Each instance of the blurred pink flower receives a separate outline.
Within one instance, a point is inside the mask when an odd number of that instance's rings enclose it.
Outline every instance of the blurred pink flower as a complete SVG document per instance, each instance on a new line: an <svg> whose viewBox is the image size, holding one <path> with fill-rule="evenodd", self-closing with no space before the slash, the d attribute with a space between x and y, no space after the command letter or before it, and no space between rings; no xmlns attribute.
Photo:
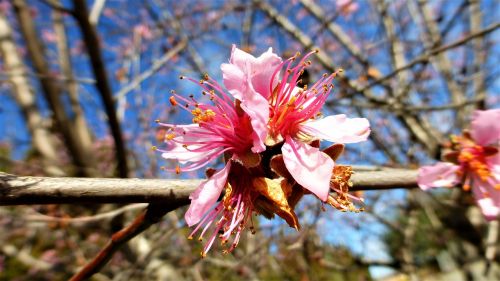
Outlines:
<svg viewBox="0 0 500 281"><path fill-rule="evenodd" d="M153 34L151 30L147 25L143 24L139 24L134 27L134 33L138 34L138 35L147 40L151 39L153 38Z"/></svg>
<svg viewBox="0 0 500 281"><path fill-rule="evenodd" d="M345 16L349 16L354 13L358 10L359 6L355 1L356 0L336 0L335 4L337 9L341 14Z"/></svg>
<svg viewBox="0 0 500 281"><path fill-rule="evenodd" d="M43 30L42 31L42 37L44 40L45 41L49 43L53 43L57 41L57 36L54 31L45 29Z"/></svg>
<svg viewBox="0 0 500 281"><path fill-rule="evenodd" d="M330 181L334 165L334 161L326 154L320 151L318 147L310 146L311 141L324 140L341 143L354 143L366 140L370 132L370 128L368 120L364 118L347 118L344 114L328 116L322 119L320 111L333 87L332 82L338 72L328 75L324 75L311 87L298 88L301 81L300 76L311 63L307 58L316 52L310 52L301 59L297 64L293 64L298 57L297 55L283 62L273 73L269 90L273 94L269 97L270 111L268 126L269 130L266 145L274 145L284 141L282 148L283 158L287 169L298 183L319 197L323 201L327 200L330 188ZM278 84L274 83L274 78L278 76L283 68L283 76Z"/></svg>
<svg viewBox="0 0 500 281"><path fill-rule="evenodd" d="M452 137L452 152L446 154L446 158L452 163L438 163L433 166L424 166L419 169L418 182L419 186L424 190L436 187L452 187L457 184L461 183L465 191L472 189L474 196L486 219L493 220L499 216L500 212L500 154L498 153L500 141L500 109L493 109L495 110L475 111L472 117L471 128L471 132L464 132L463 136L457 137Z"/></svg>

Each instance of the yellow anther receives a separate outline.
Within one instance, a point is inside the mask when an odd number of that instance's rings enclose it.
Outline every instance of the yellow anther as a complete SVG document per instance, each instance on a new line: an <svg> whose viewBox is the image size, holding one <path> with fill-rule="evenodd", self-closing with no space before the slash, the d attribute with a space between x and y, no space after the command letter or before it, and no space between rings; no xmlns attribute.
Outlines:
<svg viewBox="0 0 500 281"><path fill-rule="evenodd" d="M199 108L197 107L191 111L192 115L197 116L201 115L202 114L202 110Z"/></svg>

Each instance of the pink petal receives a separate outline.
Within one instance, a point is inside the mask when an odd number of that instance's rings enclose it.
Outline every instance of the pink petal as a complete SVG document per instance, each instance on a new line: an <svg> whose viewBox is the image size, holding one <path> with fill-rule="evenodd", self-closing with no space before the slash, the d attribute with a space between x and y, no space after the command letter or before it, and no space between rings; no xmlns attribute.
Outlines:
<svg viewBox="0 0 500 281"><path fill-rule="evenodd" d="M476 201L481 210L481 211L487 220L490 221L496 220L499 216L500 212L500 206L494 202L491 198L482 198L480 199L476 199Z"/></svg>
<svg viewBox="0 0 500 281"><path fill-rule="evenodd" d="M243 71L243 70L236 65L232 64L221 64L221 70L223 74L223 81L225 86L232 95L237 99L242 100L244 94L250 91L249 87L250 83L247 79L247 75Z"/></svg>
<svg viewBox="0 0 500 281"><path fill-rule="evenodd" d="M456 165L449 163L439 162L432 166L424 166L419 169L418 174L417 180L419 187L423 190L427 190L431 188L440 187L451 187L458 183L459 179L456 172L461 168Z"/></svg>
<svg viewBox="0 0 500 281"><path fill-rule="evenodd" d="M164 152L161 156L166 159L174 159L178 160L181 164L185 164L188 162L198 162L204 159L208 160L208 158L214 153L210 153L210 155L207 155L207 152L193 152L189 151L180 144L175 143L174 145L168 148L168 151ZM192 149L196 149L197 147L193 145L189 147Z"/></svg>
<svg viewBox="0 0 500 281"><path fill-rule="evenodd" d="M282 147L283 158L286 167L296 181L305 188L312 192L322 200L326 202L330 188L330 181L334 165L334 161L327 155L316 148L301 142L297 142L288 136Z"/></svg>
<svg viewBox="0 0 500 281"><path fill-rule="evenodd" d="M210 158L211 155L215 154L219 151L217 150L194 152L188 150L182 146L183 143L195 141L202 142L219 141L224 140L220 137L210 136L209 132L205 128L201 128L198 124L191 124L187 125L177 125L173 130L176 135L174 139L177 142L171 141L167 141L169 147L162 153L162 157L166 159L177 159L181 164L185 164L188 162L196 162ZM189 150L195 150L201 146L199 145L190 145ZM200 135L205 135L208 137L200 137ZM223 146L219 149L222 150Z"/></svg>
<svg viewBox="0 0 500 281"><path fill-rule="evenodd" d="M233 43L231 52L230 63L236 66L241 69L244 69L248 63L252 64L251 63L257 59L252 55L238 48Z"/></svg>
<svg viewBox="0 0 500 281"><path fill-rule="evenodd" d="M276 68L280 66L282 59L278 56L272 52L272 48L269 48L267 52L263 53L254 63L251 68L252 73L250 75L252 84L255 91L267 99L269 99L270 94L270 88L274 89L278 82L277 77L279 77L279 73L272 82L272 86L270 87L272 75L275 72Z"/></svg>
<svg viewBox="0 0 500 281"><path fill-rule="evenodd" d="M229 161L224 168L202 183L200 185L190 196L191 202L190 206L188 210L185 214L185 219L188 226L192 226L198 223L208 211L217 201L227 181L227 177L229 173L231 165L231 161Z"/></svg>
<svg viewBox="0 0 500 281"><path fill-rule="evenodd" d="M498 144L500 137L500 109L495 109L491 110L481 111L476 111L473 113L471 125L471 133L472 137L478 144L486 146L487 145L493 145Z"/></svg>
<svg viewBox="0 0 500 281"><path fill-rule="evenodd" d="M259 95L254 95L242 100L241 108L247 113L250 118L251 123L253 130L252 136L253 142L252 152L257 153L264 151L266 148L264 142L267 136L268 131L267 122L269 118L269 104L267 100L263 97Z"/></svg>
<svg viewBox="0 0 500 281"><path fill-rule="evenodd" d="M224 84L228 90L233 96L241 101L241 108L249 115L254 132L252 136L253 140L252 152L257 153L265 150L264 142L268 132L267 123L269 116L269 104L267 98L270 95L269 90L269 85L272 74L281 61L277 55L273 54L271 49L257 58L233 46L231 58L229 64L222 64L221 68L223 75Z"/></svg>
<svg viewBox="0 0 500 281"><path fill-rule="evenodd" d="M301 126L300 130L315 137L333 142L346 143L354 143L366 140L370 133L370 128L369 121L365 118L348 118L343 114L338 115L331 115L324 118L307 122Z"/></svg>
<svg viewBox="0 0 500 281"><path fill-rule="evenodd" d="M497 219L500 213L500 191L494 188L495 184L500 184L500 175L494 175L489 181L485 182L480 179L476 177L473 178L473 183L472 190L475 199L483 214L487 220L493 220Z"/></svg>
<svg viewBox="0 0 500 281"><path fill-rule="evenodd" d="M221 69L223 73L225 86L229 91L236 90L242 93L246 91L245 89L253 88L253 90L267 99L270 97L270 86L272 75L276 69L281 64L282 59L273 52L271 47L267 51L257 58L237 48L233 44L230 62L231 67L228 67L228 64L221 65ZM278 74L273 82L272 89L278 83L277 78ZM239 73L244 73L244 76L238 74L237 69L239 69Z"/></svg>

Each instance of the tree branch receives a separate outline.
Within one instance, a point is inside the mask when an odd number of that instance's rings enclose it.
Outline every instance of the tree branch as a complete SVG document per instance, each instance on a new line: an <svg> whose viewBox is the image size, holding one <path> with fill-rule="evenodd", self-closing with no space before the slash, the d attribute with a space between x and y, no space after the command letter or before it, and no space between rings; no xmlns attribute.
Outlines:
<svg viewBox="0 0 500 281"><path fill-rule="evenodd" d="M51 110L54 114L54 120L56 121L57 127L60 131L71 155L75 167L79 176L88 176L88 172L86 169L88 166L87 158L80 142L77 137L71 124L67 113L64 104L61 99L61 92L59 87L51 77L50 72L50 67L45 57L45 46L39 39L30 9L25 0L16 0L12 2L14 10L19 23L21 33L26 43L27 50L33 64L33 67L37 73L44 74L40 78L40 82L43 92Z"/></svg>
<svg viewBox="0 0 500 281"><path fill-rule="evenodd" d="M171 58L179 54L187 45L188 40L182 40L166 53L154 62L152 66L147 70L138 75L134 80L127 85L120 89L114 96L114 100L118 100L122 98L131 91L139 86L142 82L150 77L158 71L168 62L169 62Z"/></svg>
<svg viewBox="0 0 500 281"><path fill-rule="evenodd" d="M0 55L3 59L4 70L8 77L15 100L21 110L22 114L25 119L26 125L31 135L33 148L41 155L43 164L43 169L48 175L59 176L64 175L64 171L58 166L58 159L56 151L56 146L51 136L45 123L44 117L40 113L37 107L37 97L27 77L27 70L18 51L20 49L15 43L12 33L12 29L4 15L0 12Z"/></svg>
<svg viewBox="0 0 500 281"><path fill-rule="evenodd" d="M188 203L188 197L202 181L198 180L132 179L90 178L48 177L36 177L16 176L0 172L0 205L49 204L102 203L160 203L165 205L174 204L180 201ZM417 186L416 182L417 170L387 169L388 170L355 173L351 179L353 185L351 190L376 190L406 188L413 188Z"/></svg>
<svg viewBox="0 0 500 281"><path fill-rule="evenodd" d="M152 225L157 223L165 214L178 208L187 203L187 198L184 200L180 200L173 202L170 204L151 204L128 226L114 234L103 249L88 263L76 274L69 280L72 281L86 280L99 271L104 267L118 249L123 245L136 236L141 233Z"/></svg>
<svg viewBox="0 0 500 281"><path fill-rule="evenodd" d="M104 106L111 132L114 140L116 153L118 175L123 178L127 177L128 175L127 155L125 145L122 135L121 128L115 110L115 106L104 63L102 58L99 38L94 26L89 21L88 11L86 1L82 0L74 0L74 16L77 22L83 36L83 39L87 48L93 70L96 80L96 86L101 96Z"/></svg>
<svg viewBox="0 0 500 281"><path fill-rule="evenodd" d="M360 90L363 91L381 83L393 77L402 71L409 69L418 64L427 62L434 56L443 52L456 48L465 44L473 39L482 37L500 28L500 22L492 24L485 28L477 32L471 34L449 44L433 49L409 62L408 64L399 68L395 69L387 75L375 80Z"/></svg>

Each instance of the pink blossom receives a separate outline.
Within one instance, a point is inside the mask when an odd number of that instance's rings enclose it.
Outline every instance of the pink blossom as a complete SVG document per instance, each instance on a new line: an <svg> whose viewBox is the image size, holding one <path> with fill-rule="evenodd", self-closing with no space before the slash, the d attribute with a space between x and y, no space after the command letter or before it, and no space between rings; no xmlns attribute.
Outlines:
<svg viewBox="0 0 500 281"><path fill-rule="evenodd" d="M495 110L475 111L472 117L471 128L470 133L466 132L460 137L452 136L452 152L446 154L446 157L453 163L438 163L433 166L424 166L419 169L418 181L419 187L425 190L435 187L451 187L461 182L463 189L469 191L472 187L472 192L485 217L489 220L494 220L500 215L500 155L498 152L500 141L500 108Z"/></svg>
<svg viewBox="0 0 500 281"><path fill-rule="evenodd" d="M213 104L207 104L199 103L192 95L187 98L172 92L171 102L175 107L178 103L182 103L180 107L193 115L193 124L185 125L179 125L163 123L158 123L162 126L166 127L168 131L165 135L165 140L168 149L161 149L162 157L168 159L176 159L183 167L178 166L175 171L191 171L201 168L226 152L232 155L234 159L245 160L254 144L248 137L254 133L249 116L242 112L238 112L238 108L217 82L206 76L206 80L199 81L203 90L203 94L209 97ZM180 77L196 83L199 83L195 79Z"/></svg>
<svg viewBox="0 0 500 281"><path fill-rule="evenodd" d="M206 76L203 80L199 81L189 78L180 77L195 83L200 84L203 89L203 94L211 100L212 104L199 103L193 96L185 97L173 92L170 101L173 106L177 106L191 113L193 117L193 124L179 125L157 122L165 128L164 137L166 145L165 149L155 148L161 152L164 159L175 159L178 163L175 169L166 169L177 173L196 170L206 165L222 155L226 155L230 158L225 167L205 180L190 197L191 203L189 208L185 215L185 219L189 227L198 224L193 234L204 225L200 235L200 240L212 224L216 223L216 228L205 245L202 256L209 250L220 231L224 231L223 241L227 241L230 235L234 235L233 242L229 250L233 249L238 243L241 231L252 213L254 196L246 196L253 191L245 182L240 182L242 172L229 176L234 167L250 167L258 165L260 161L260 156L251 152L256 146L261 148L265 145L253 141L249 136L253 135L255 131L251 124L251 117L239 108L239 103L234 101L221 87L217 82ZM226 189L226 196L225 205L216 204L223 189ZM227 191L232 189L228 183L233 181L233 193ZM235 179L239 181L234 183Z"/></svg>
<svg viewBox="0 0 500 281"><path fill-rule="evenodd" d="M151 30L147 25L143 24L139 24L134 27L134 33L135 33L140 36L147 40L149 40L153 38L153 34Z"/></svg>
<svg viewBox="0 0 500 281"><path fill-rule="evenodd" d="M325 75L311 87L300 88L296 85L301 83L300 77L304 71L304 69L312 63L306 59L315 52L311 52L303 57L298 63L294 65L297 55L283 62L275 70L270 81L269 90L272 94L269 98L270 108L270 113L268 125L269 129L268 136L266 140L266 145L274 145L284 141L282 148L283 157L287 168L295 180L304 187L319 197L323 201L327 200L330 188L330 183L334 162L329 156L309 144L313 141L322 139L334 142L347 143L353 143L366 140L370 132L369 121L364 118L356 118L350 119L343 115L334 115L321 118L320 111L330 94L333 87L332 81L337 74ZM283 76L278 84L274 84L274 78L278 76L281 71Z"/></svg>
<svg viewBox="0 0 500 281"><path fill-rule="evenodd" d="M302 196L308 193L304 188L315 194L323 201L341 210L356 210L350 199L359 199L348 194L348 182L353 170L348 167L334 166L334 161L343 149L343 144L328 150L320 151L317 144L322 139L334 142L351 143L366 140L370 131L368 121L363 118L350 119L341 114L320 118L320 110L333 88L332 81L336 74L325 75L309 89L296 87L300 82L299 78L310 62L305 60L314 52L307 54L296 66L296 56L283 62L271 49L257 58L233 46L230 62L221 66L225 85L234 100L213 80L207 76L199 82L204 94L210 98L211 104L200 103L192 96L184 97L173 92L169 102L193 114L193 124L183 125L159 123L164 129L159 136L164 136L167 148L160 150L163 158L176 160L178 164L171 172L191 171L201 168L222 155L230 159L221 171L208 170L208 177L190 197L191 204L185 216L187 224L195 227L189 238L197 234L200 242L211 228L201 256L205 256L218 237L224 246L232 236L232 242L226 251L232 251L238 243L242 232L248 225L253 228L251 218L254 211L268 217L279 216L297 230L300 226L293 209ZM224 189L224 199L216 202ZM336 197L328 194L330 190L336 192ZM266 150L266 145L278 148ZM282 155L276 155L280 145ZM261 158L269 162L261 165ZM191 82L198 82L186 77Z"/></svg>
<svg viewBox="0 0 500 281"><path fill-rule="evenodd" d="M241 101L241 108L250 116L252 125L257 134L253 134L254 146L252 152L261 152L265 150L264 141L267 134L267 123L269 115L268 103L268 99L271 94L269 85L276 85L277 81L272 75L281 62L281 58L272 52L272 48L257 58L237 48L233 45L229 63L222 64L221 67L224 83L229 92L237 99Z"/></svg>
<svg viewBox="0 0 500 281"><path fill-rule="evenodd" d="M45 29L42 32L42 37L45 41L49 43L53 43L57 41L57 36L54 31Z"/></svg>

